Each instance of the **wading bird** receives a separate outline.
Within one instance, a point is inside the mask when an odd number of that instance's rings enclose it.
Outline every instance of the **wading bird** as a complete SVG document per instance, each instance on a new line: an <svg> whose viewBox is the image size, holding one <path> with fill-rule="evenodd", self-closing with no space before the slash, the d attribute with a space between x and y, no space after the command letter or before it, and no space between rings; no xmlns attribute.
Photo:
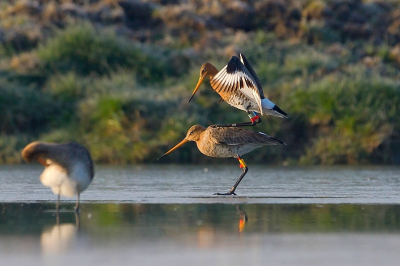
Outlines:
<svg viewBox="0 0 400 266"><path fill-rule="evenodd" d="M26 146L22 152L22 156L26 162L36 161L43 165L45 169L41 175L40 179L43 185L51 188L54 194L58 195L57 203L56 207L58 212L59 208L60 195L71 197L77 195L75 210L77 213L79 210L79 203L80 193L82 192L88 187L92 180L94 175L94 169L92 160L89 151L81 145L73 142L64 144L59 144L40 142L33 142Z"/></svg>
<svg viewBox="0 0 400 266"><path fill-rule="evenodd" d="M237 123L228 125L217 125L222 127L243 126L251 126L261 122L261 119L258 114L266 114L283 118L287 118L289 116L275 104L265 97L263 91L260 81L255 72L243 54L240 54L240 60L235 56L233 56L227 65L219 71L210 63L203 64L200 70L200 78L189 100L189 103L197 91L205 78L209 77L212 88L220 95L222 99L235 108L246 111L252 122Z"/></svg>
<svg viewBox="0 0 400 266"><path fill-rule="evenodd" d="M235 190L249 169L241 156L257 148L267 145L275 145L286 144L263 133L248 130L238 127L224 127L212 126L205 128L200 125L193 125L188 131L186 136L182 141L159 158L159 159L175 150L184 144L190 141L195 141L200 152L207 156L214 157L233 157L239 160L240 166L243 170L241 175L229 192L225 193L216 193L216 195L236 195Z"/></svg>

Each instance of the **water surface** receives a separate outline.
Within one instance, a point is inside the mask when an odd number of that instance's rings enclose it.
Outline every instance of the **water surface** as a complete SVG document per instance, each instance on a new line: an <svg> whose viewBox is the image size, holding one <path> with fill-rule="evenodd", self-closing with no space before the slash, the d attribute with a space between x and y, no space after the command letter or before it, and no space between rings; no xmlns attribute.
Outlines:
<svg viewBox="0 0 400 266"><path fill-rule="evenodd" d="M2 214L0 222L0 265L51 265L70 265L74 263L81 265L130 265L134 262L139 265L202 265L218 263L220 265L263 265L267 264L300 265L398 265L400 241L400 205L318 204L244 204L240 205L222 204L142 204L90 203L84 204L79 218L72 212L73 204L64 204L64 208L58 218L54 210L54 205L49 203L2 203L0 209Z"/></svg>
<svg viewBox="0 0 400 266"><path fill-rule="evenodd" d="M218 166L214 165L208 166L149 165L145 166L128 166L124 167L114 166L97 166L94 180L90 187L81 196L82 201L100 202L98 201L142 203L296 203L363 203L400 204L400 167L287 167L251 166L248 173L238 187L236 197L213 196L214 192L228 192L240 175L241 171L237 165ZM39 180L39 175L43 170L42 166L23 165L21 166L0 166L0 202L22 202L54 200L55 196L51 193L50 189L42 186Z"/></svg>
<svg viewBox="0 0 400 266"><path fill-rule="evenodd" d="M397 265L400 260L400 208L399 185L400 169L396 167L285 167L251 166L248 174L238 188L238 196L214 196L213 192L227 192L241 173L237 166L162 166L96 167L96 176L91 186L82 195L81 213L78 217L73 211L74 199L63 198L59 215L55 211L55 198L49 188L43 187L38 179L43 167L28 165L16 166L0 166L0 265L147 265L297 265Z"/></svg>

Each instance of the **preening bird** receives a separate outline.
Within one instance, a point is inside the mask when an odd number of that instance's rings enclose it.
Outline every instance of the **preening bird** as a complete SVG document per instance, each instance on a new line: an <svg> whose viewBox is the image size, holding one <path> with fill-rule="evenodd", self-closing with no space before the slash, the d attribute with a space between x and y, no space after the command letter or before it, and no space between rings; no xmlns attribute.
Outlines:
<svg viewBox="0 0 400 266"><path fill-rule="evenodd" d="M40 179L43 185L51 188L54 194L58 195L57 206L57 212L59 208L60 195L71 197L77 195L77 199L75 209L77 212L79 209L79 203L80 193L84 191L89 185L93 179L94 175L94 168L92 159L88 150L80 144L73 142L64 144L60 144L40 142L34 142L29 144L23 149L22 154L23 159L28 162L36 161L43 165L45 168L40 177Z"/></svg>

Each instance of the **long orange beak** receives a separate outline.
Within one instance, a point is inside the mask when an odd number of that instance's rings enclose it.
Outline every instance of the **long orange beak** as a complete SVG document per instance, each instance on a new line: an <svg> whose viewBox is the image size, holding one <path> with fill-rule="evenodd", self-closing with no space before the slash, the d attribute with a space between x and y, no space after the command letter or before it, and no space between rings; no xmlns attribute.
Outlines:
<svg viewBox="0 0 400 266"><path fill-rule="evenodd" d="M197 91L202 83L204 79L204 77L202 76L200 76L199 80L189 100L189 102L190 102Z"/></svg>
<svg viewBox="0 0 400 266"><path fill-rule="evenodd" d="M177 149L181 146L188 142L189 142L189 140L183 139L181 142L167 152L163 155L156 160L158 160L163 157Z"/></svg>

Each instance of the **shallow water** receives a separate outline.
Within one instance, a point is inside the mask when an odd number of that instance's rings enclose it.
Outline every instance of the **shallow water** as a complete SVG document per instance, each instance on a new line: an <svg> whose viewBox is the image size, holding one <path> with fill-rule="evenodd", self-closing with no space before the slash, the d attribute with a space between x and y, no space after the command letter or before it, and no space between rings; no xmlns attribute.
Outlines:
<svg viewBox="0 0 400 266"><path fill-rule="evenodd" d="M179 203L183 204L194 203L362 203L400 204L400 167L285 167L251 166L248 173L238 187L236 197L214 196L214 192L228 192L240 175L241 171L237 165L221 166L207 166L150 165L146 166L100 166L96 167L96 175L90 187L80 196L83 202L99 202L104 201L113 202L150 203ZM49 188L44 187L40 184L39 175L43 170L41 166L24 165L20 166L0 166L0 202L19 202L54 201L55 197ZM64 198L64 200L75 200Z"/></svg>
<svg viewBox="0 0 400 266"><path fill-rule="evenodd" d="M55 197L48 188L42 187L38 177L43 168L30 165L16 166L0 166L0 265L195 265L397 265L400 258L400 167L277 167L253 166L238 188L236 197L214 196L213 192L227 192L241 173L237 166L156 166L97 167L93 184L82 195L81 213L78 218L73 211L74 199L63 199L59 216L55 213Z"/></svg>

